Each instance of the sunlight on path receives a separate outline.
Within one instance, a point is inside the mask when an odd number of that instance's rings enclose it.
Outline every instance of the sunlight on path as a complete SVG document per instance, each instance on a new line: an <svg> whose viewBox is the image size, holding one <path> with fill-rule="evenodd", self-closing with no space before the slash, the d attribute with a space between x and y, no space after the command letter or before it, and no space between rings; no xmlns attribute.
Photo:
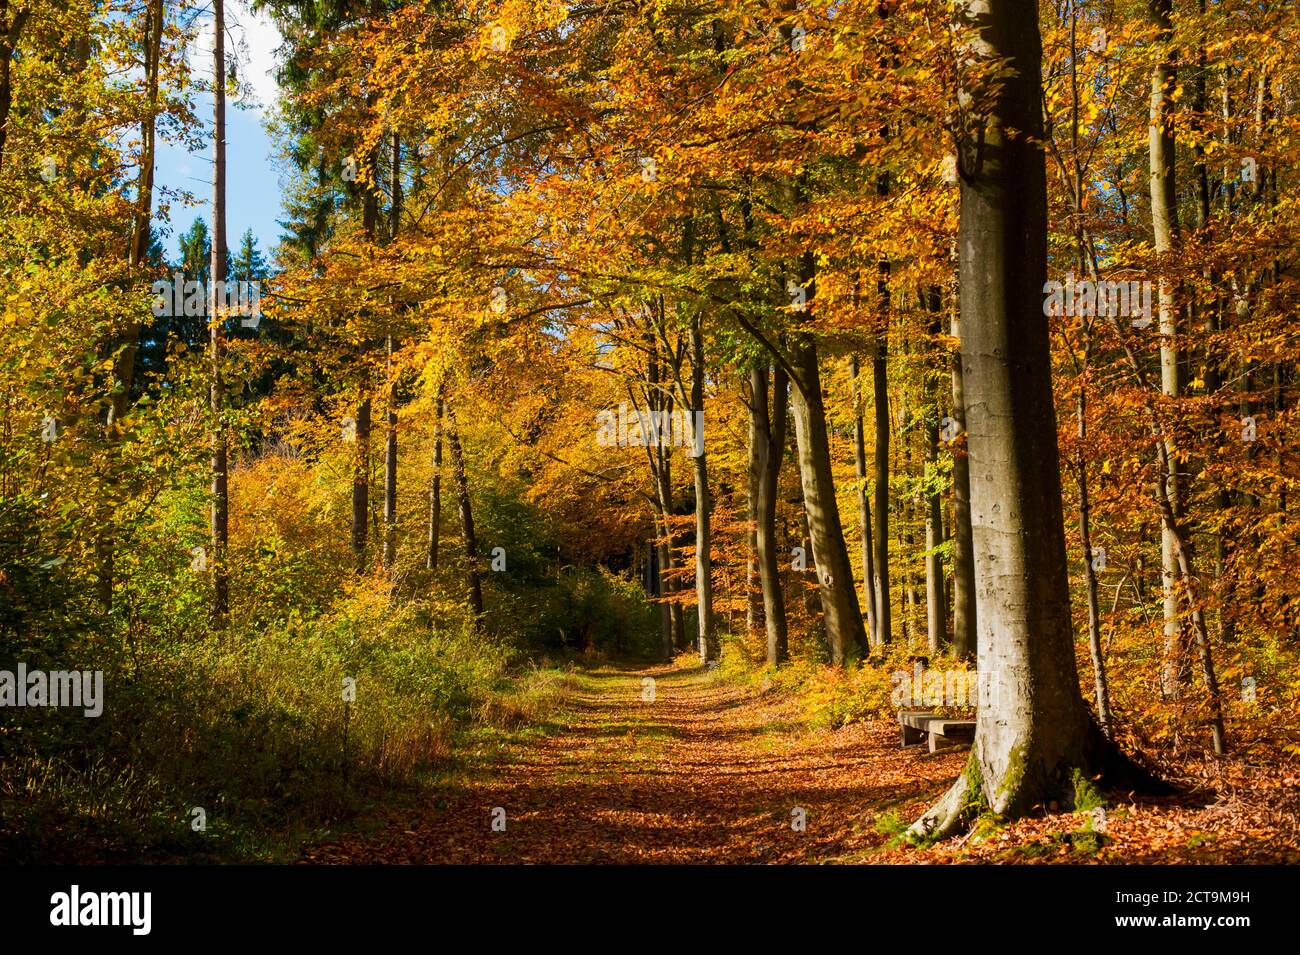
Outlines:
<svg viewBox="0 0 1300 955"><path fill-rule="evenodd" d="M793 721L787 705L717 681L714 675L697 669L663 666L608 666L579 673L575 689L544 734L525 734L494 756L495 770L454 789L436 810L395 812L383 830L350 835L310 853L311 862L794 862L827 860L884 841L871 824L877 812L903 801L924 800L957 771L953 757L920 765L898 751L896 738L882 728L854 727L834 733L810 733ZM505 809L505 831L492 831L493 809ZM645 677L654 678L653 700L643 699Z"/></svg>

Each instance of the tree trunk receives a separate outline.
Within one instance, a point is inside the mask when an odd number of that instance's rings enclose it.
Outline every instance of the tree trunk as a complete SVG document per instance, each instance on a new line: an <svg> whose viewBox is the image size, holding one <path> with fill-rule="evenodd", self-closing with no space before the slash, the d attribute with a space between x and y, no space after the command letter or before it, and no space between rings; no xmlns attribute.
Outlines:
<svg viewBox="0 0 1300 955"><path fill-rule="evenodd" d="M448 418L448 440L451 453L453 474L456 485L459 505L459 515L465 552L467 586L476 629L481 629L484 607L478 556L478 547L464 457L454 411L449 405L446 410Z"/></svg>
<svg viewBox="0 0 1300 955"><path fill-rule="evenodd" d="M8 127L8 120L11 109L13 96L11 66L19 38L31 10L25 6L10 16L9 0L0 0L0 167L3 166Z"/></svg>
<svg viewBox="0 0 1300 955"><path fill-rule="evenodd" d="M980 641L978 669L982 676L976 735L968 767L946 795L911 827L915 836L932 838L953 833L984 806L1007 818L1023 815L1044 804L1073 805L1078 773L1087 781L1102 773L1106 783L1151 781L1106 740L1092 719L1080 693L1074 653L1048 333L1041 306L1046 269L1047 215L1041 103L1041 51L1036 4L1031 0L971 0L958 10L964 26L973 27L971 55L1008 64L995 91L972 90L972 101L992 103L981 129L963 130L959 245L963 350Z"/></svg>
<svg viewBox="0 0 1300 955"><path fill-rule="evenodd" d="M926 582L927 627L927 643L932 654L941 653L947 644L947 603L942 554L939 550L944 542L943 519L941 497L937 490L932 490L927 493L925 578ZM927 466L933 475L937 467L938 453L938 422L927 422L927 435L929 450Z"/></svg>
<svg viewBox="0 0 1300 955"><path fill-rule="evenodd" d="M369 505L369 482L371 419L371 400L364 396L359 403L354 423L356 450L354 458L352 504L351 539L355 562L355 569L358 574L365 572L368 529Z"/></svg>
<svg viewBox="0 0 1300 955"><path fill-rule="evenodd" d="M689 412L693 425L686 430L693 443L692 458L696 508L696 560L695 564L698 630L698 647L701 665L716 661L720 654L713 608L713 594L711 548L711 517L712 503L709 491L706 455L704 451L703 411L704 356L702 319L698 314L691 325L690 340L692 356L692 376Z"/></svg>
<svg viewBox="0 0 1300 955"><path fill-rule="evenodd" d="M1169 48L1172 38L1172 0L1149 0L1150 17L1157 30L1156 42L1161 48L1161 58L1152 71L1150 86L1149 131L1149 185L1154 248L1160 260L1158 299L1162 391L1168 398L1177 399L1180 393L1178 330L1174 285L1166 275L1178 233L1172 98L1176 79ZM1161 674L1162 694L1171 700L1179 697L1185 677L1185 643L1179 606L1177 545L1169 528L1161 526L1164 651ZM1165 477L1167 490L1176 518L1181 518L1182 510L1178 456L1171 430L1163 436L1169 468Z"/></svg>
<svg viewBox="0 0 1300 955"><path fill-rule="evenodd" d="M1097 715L1101 730L1108 737L1114 735L1110 708L1108 682L1101 639L1097 570L1094 565L1094 554L1091 535L1091 510L1084 444L1086 437L1086 383L1087 363L1085 358L1084 376L1081 381L1077 399L1077 436L1079 443L1075 464L1079 499L1079 521L1088 617L1088 641L1094 676Z"/></svg>
<svg viewBox="0 0 1300 955"><path fill-rule="evenodd" d="M383 560L385 568L391 572L396 558L397 473L398 465L398 418L396 410L397 394L396 377L392 366L394 340L391 331L386 338L386 363L389 378L385 420L386 427L385 446ZM389 228L390 241L396 238L400 225L402 196L400 176L400 136L394 132L390 138L390 179L391 201Z"/></svg>
<svg viewBox="0 0 1300 955"><path fill-rule="evenodd" d="M665 513L656 494L655 499L656 539L653 543L655 558L655 597L661 600L661 644L665 660L672 661L676 647L673 625L672 607L666 600L668 589L664 571L671 565L667 540L667 522Z"/></svg>
<svg viewBox="0 0 1300 955"><path fill-rule="evenodd" d="M1094 564L1095 555L1092 544L1091 509L1087 465L1087 403L1092 343L1091 324L1086 316L1081 323L1080 334L1083 340L1082 364L1078 371L1078 387L1076 403L1076 450L1074 466L1079 502L1078 515L1088 617L1088 643L1093 671L1097 718L1102 732L1109 738L1114 735L1110 708L1108 681L1102 644L1098 590L1098 569ZM1079 157L1079 97L1077 68L1078 52L1077 41L1078 11L1072 7L1070 24L1071 142L1072 151L1071 206L1076 256L1075 266L1080 275L1087 274L1094 283L1100 278L1089 254L1084 228L1083 207L1084 183L1083 166Z"/></svg>
<svg viewBox="0 0 1300 955"><path fill-rule="evenodd" d="M828 434L822 398L817 348L812 337L804 334L796 345L795 368L800 378L794 394L794 413L801 481L812 549L832 665L841 667L851 647L866 647L866 637L851 566L842 532L834 484Z"/></svg>
<svg viewBox="0 0 1300 955"><path fill-rule="evenodd" d="M210 405L214 420L211 466L211 547L210 564L213 580L212 622L216 629L226 629L229 616L229 591L227 557L228 535L228 454L226 434L222 418L224 400L222 372L225 352L224 335L224 303L217 290L223 289L227 274L226 211L225 92L226 74L224 54L224 0L214 0L213 94L214 98L214 153L210 276L211 288L209 315L211 372Z"/></svg>
<svg viewBox="0 0 1300 955"><path fill-rule="evenodd" d="M883 276L880 281L881 309L873 357L873 391L875 434L874 465L874 581L877 639L879 647L888 644L892 639L891 590L889 559L889 466L890 422L887 361L888 353L888 306L887 289Z"/></svg>
<svg viewBox="0 0 1300 955"><path fill-rule="evenodd" d="M958 436L954 441L953 486L953 651L956 660L973 661L977 651L977 617L973 539L971 522L969 457L965 439L966 421L962 364L961 331L959 315L954 308L951 333L960 342L952 357L952 382L953 406L951 414Z"/></svg>
<svg viewBox="0 0 1300 955"><path fill-rule="evenodd" d="M444 403L440 387L436 401L436 412L429 515L427 561L427 569L437 570L439 555L441 512L441 472L442 460Z"/></svg>
<svg viewBox="0 0 1300 955"><path fill-rule="evenodd" d="M942 553L940 549L944 543L943 510L938 475L939 443L939 371L931 370L926 373L926 404L925 413L927 445L926 474L926 523L925 538L926 552L925 567L928 646L932 654L939 654L947 645L947 602ZM930 288L929 305L932 315L930 332L936 341L942 330L941 317L942 302L939 288Z"/></svg>
<svg viewBox="0 0 1300 955"><path fill-rule="evenodd" d="M130 236L127 249L128 264L134 269L142 263L147 252L151 230L152 196L155 174L156 140L156 108L158 100L161 41L165 17L164 0L150 0L146 13L142 46L145 52L145 83L149 109L140 124L141 150ZM116 443L115 425L126 415L134 380L134 371L139 335L139 323L132 322L117 341L113 358L116 387L109 407L105 431L109 445ZM110 516L106 514L101 522L103 529L96 540L97 590L102 609L107 613L113 607L115 552ZM15 26L9 26L0 12L0 29L8 29L8 43L0 42L0 161L3 155L3 144L9 108L9 59L27 11L23 9L15 18ZM8 0L0 0L1 12Z"/></svg>
<svg viewBox="0 0 1300 955"><path fill-rule="evenodd" d="M859 509L860 539L864 578L863 583L863 596L866 607L867 631L870 647L879 645L877 625L876 596L874 588L874 567L872 547L872 529L871 512L867 489L867 473L865 453L864 420L861 401L859 365L857 355L850 355L850 372L853 385L854 415L854 448L855 474L858 484L857 493Z"/></svg>
<svg viewBox="0 0 1300 955"><path fill-rule="evenodd" d="M767 664L774 667L788 660L788 638L787 621L780 578L780 548L778 543L776 522L779 474L784 454L788 383L784 370L779 367L774 371L771 401L768 395L768 371L757 367L750 372L751 394L751 444L750 481L755 490L754 505L756 548L767 643Z"/></svg>

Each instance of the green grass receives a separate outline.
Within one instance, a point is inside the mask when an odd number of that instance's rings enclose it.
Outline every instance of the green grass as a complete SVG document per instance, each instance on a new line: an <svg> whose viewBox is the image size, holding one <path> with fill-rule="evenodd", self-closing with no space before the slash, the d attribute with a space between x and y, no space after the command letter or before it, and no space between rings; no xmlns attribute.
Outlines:
<svg viewBox="0 0 1300 955"><path fill-rule="evenodd" d="M292 858L304 842L336 830L380 803L427 793L473 767L468 753L490 749L489 762L511 734L525 732L547 715L569 684L569 674L558 667L508 663L511 655L494 641L467 628L421 627L419 607L407 606L379 615L339 615L303 625L217 639L162 642L145 650L113 655L98 647L107 701L104 718L90 719L50 710L10 711L0 733L5 769L0 784L0 857L10 861L104 861L108 860L277 861ZM343 678L356 679L356 702L343 701ZM194 808L202 809L207 827L196 831Z"/></svg>

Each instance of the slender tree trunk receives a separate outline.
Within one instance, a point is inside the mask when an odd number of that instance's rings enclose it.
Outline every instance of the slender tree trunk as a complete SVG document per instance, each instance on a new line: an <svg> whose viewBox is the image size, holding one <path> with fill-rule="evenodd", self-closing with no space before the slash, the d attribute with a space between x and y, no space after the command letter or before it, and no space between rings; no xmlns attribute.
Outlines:
<svg viewBox="0 0 1300 955"><path fill-rule="evenodd" d="M1091 527L1091 509L1085 450L1087 431L1087 400L1086 387L1088 367L1087 348L1077 398L1076 412L1078 448L1076 453L1075 468L1079 499L1079 522L1088 617L1088 641L1093 671L1098 721L1102 732L1108 737L1113 736L1113 722L1110 708L1108 682L1101 638L1097 569L1094 564L1095 554L1092 544Z"/></svg>
<svg viewBox="0 0 1300 955"><path fill-rule="evenodd" d="M357 449L353 475L352 518L352 544L358 575L366 570L370 508L369 494L370 482L370 450L372 405L370 395L369 371L364 371L360 400L355 419L355 432ZM366 184L362 199L362 231L367 240L373 243L376 237L379 216L378 201L373 184L377 156L372 150L366 157L366 164L371 173L362 178ZM374 98L372 93L367 99L367 107L373 107Z"/></svg>
<svg viewBox="0 0 1300 955"><path fill-rule="evenodd" d="M833 477L828 434L822 397L817 349L813 338L805 335L797 345L795 368L801 378L794 394L794 414L800 471L813 560L816 570L832 665L841 666L852 647L866 648L866 637L851 566L843 536Z"/></svg>
<svg viewBox="0 0 1300 955"><path fill-rule="evenodd" d="M927 642L930 652L938 655L947 645L947 602L942 553L940 549L944 543L943 513L941 496L937 489L928 491L925 537L926 552L925 567L927 622ZM937 473L938 451L938 421L927 422L928 454L928 468L932 474Z"/></svg>
<svg viewBox="0 0 1300 955"><path fill-rule="evenodd" d="M768 395L768 371L757 367L750 372L751 394L751 484L755 489L755 532L764 621L767 640L767 664L774 667L788 660L788 640L787 621L780 578L780 548L778 543L776 521L779 474L784 454L788 382L784 369L778 367L774 373L771 401Z"/></svg>
<svg viewBox="0 0 1300 955"><path fill-rule="evenodd" d="M384 496L383 513L384 520L383 561L385 568L391 572L396 556L397 480L398 456L398 443L396 403L396 386L391 367L393 340L390 334L386 342L390 378L386 396Z"/></svg>
<svg viewBox="0 0 1300 955"><path fill-rule="evenodd" d="M877 639L878 646L889 644L892 637L891 604L891 587L889 561L889 485L890 421L888 386L888 308L887 267L882 264L882 275L879 281L880 313L873 357L873 390L875 437L874 460L874 581Z"/></svg>
<svg viewBox="0 0 1300 955"><path fill-rule="evenodd" d="M1162 392L1169 398L1178 399L1180 391L1178 330L1174 283L1167 275L1178 232L1172 99L1176 78L1172 57L1172 0L1149 0L1150 17L1157 30L1156 42L1161 46L1161 59L1153 69L1150 86L1149 137L1149 181L1154 248L1160 260L1158 299ZM1161 544L1164 633L1164 653L1161 675L1162 693L1170 699L1179 697L1185 677L1183 665L1185 647L1178 589L1178 561L1171 531L1162 526ZM1182 516L1178 454L1171 431L1163 436L1169 468L1165 481L1176 519Z"/></svg>
<svg viewBox="0 0 1300 955"><path fill-rule="evenodd" d="M463 452L454 411L450 404L446 410L448 421L448 440L451 453L453 474L457 491L459 506L459 515L465 551L467 588L469 592L470 603L475 619L475 627L481 630L484 607L478 553L478 543L475 531L471 500Z"/></svg>
<svg viewBox="0 0 1300 955"><path fill-rule="evenodd" d="M659 490L658 495L664 509L664 541L662 555L662 572L665 576L665 594L671 597L669 611L673 647L680 651L688 648L683 605L674 597L680 588L673 574L677 567L677 557L675 553L675 535L671 524L673 515L673 497L671 485L671 466L669 458L666 454L658 475Z"/></svg>
<svg viewBox="0 0 1300 955"><path fill-rule="evenodd" d="M1092 343L1091 324L1085 316L1080 324L1083 346L1082 365L1079 370L1076 406L1076 433L1077 443L1074 466L1079 502L1078 515L1088 617L1088 641L1094 680L1097 717L1101 730L1108 738L1113 736L1108 684L1102 643L1098 588L1098 575L1092 543L1091 510L1087 465L1087 402ZM1087 251L1083 213L1084 175L1080 157L1077 25L1077 11L1072 4L1070 12L1071 154L1071 209L1076 251L1076 269L1095 282L1100 278Z"/></svg>
<svg viewBox="0 0 1300 955"><path fill-rule="evenodd" d="M141 150L127 259L132 271L143 262L147 252L151 230L152 196L155 174L156 138L156 111L159 95L159 73L165 12L163 0L150 0L146 13L142 46L145 52L145 83L149 109L140 124ZM116 444L116 427L126 414L134 381L134 369L139 337L139 324L132 322L117 341L113 358L116 387L108 412L105 430L107 443ZM115 545L113 539L111 515L105 514L100 523L102 528L95 543L98 599L104 612L111 611L114 597ZM9 26L0 12L0 30L8 29L8 43L0 42L0 165L3 157L3 144L9 109L9 60L19 31L29 12L24 8L15 18L15 25ZM1 12L8 0L0 0Z"/></svg>
<svg viewBox="0 0 1300 955"><path fill-rule="evenodd" d="M671 450L662 441L645 445L653 486L653 495L657 532L655 545L657 555L658 593L661 603L664 657L670 661L676 651L685 647L684 617L681 605L672 597L678 588L671 573L674 569L673 538L671 523L673 504L671 481ZM645 389L646 406L653 420L664 421L671 411L672 400L671 391L663 382L653 312L654 307L651 303L651 322L644 335L647 354Z"/></svg>
<svg viewBox="0 0 1300 955"><path fill-rule="evenodd" d="M952 383L953 405L951 414L959 437L954 438L953 489L953 652L957 660L970 661L976 657L978 639L974 555L971 519L969 457L965 440L966 422L962 365L961 330L958 311L954 309L952 316L952 334L959 344L952 357Z"/></svg>
<svg viewBox="0 0 1300 955"><path fill-rule="evenodd" d="M858 357L854 353L850 357L850 372L853 385L854 411L854 448L855 474L858 484L857 493L859 509L860 540L863 565L863 597L866 608L868 641L871 647L879 645L872 545L872 529L871 512L867 488L867 469L865 453L864 426Z"/></svg>
<svg viewBox="0 0 1300 955"><path fill-rule="evenodd" d="M983 674L975 740L967 769L944 797L912 826L914 835L933 838L957 831L984 805L1003 816L1017 817L1052 802L1073 805L1077 774L1112 784L1151 781L1110 744L1092 719L1080 693L1074 653L1048 333L1041 306L1046 269L1047 221L1041 97L1041 52L1036 3L1031 0L971 0L958 7L959 26L971 30L971 54L981 60L1007 63L994 90L968 90L973 102L990 102L990 112L962 131L960 249L962 351L971 473L972 509L980 628L978 671Z"/></svg>
<svg viewBox="0 0 1300 955"><path fill-rule="evenodd" d="M669 550L667 544L667 522L665 514L656 493L655 500L655 518L656 538L652 543L653 552L655 557L655 589L654 596L660 600L661 620L661 645L665 660L671 661L674 655L675 647L670 604L664 599L667 595L667 584L664 573L669 561Z"/></svg>
<svg viewBox="0 0 1300 955"><path fill-rule="evenodd" d="M390 331L386 338L386 361L389 380L387 393L385 451L383 560L385 568L391 572L396 558L396 531L398 464L398 446L397 385L393 364L394 339ZM400 229L402 199L399 133L393 132L390 137L390 179L391 201L389 229L390 241L396 238Z"/></svg>
<svg viewBox="0 0 1300 955"><path fill-rule="evenodd" d="M755 634L762 625L763 606L760 579L757 539L757 505L758 491L755 467L756 450L755 446L754 419L751 412L749 442L749 465L747 473L747 516L745 580L745 629L747 634Z"/></svg>
<svg viewBox="0 0 1300 955"><path fill-rule="evenodd" d="M11 64L17 49L17 44L31 9L25 6L10 15L10 0L0 0L0 167L3 166L8 129L8 121L13 99Z"/></svg>
<svg viewBox="0 0 1300 955"><path fill-rule="evenodd" d="M928 647L932 654L938 654L948 645L947 630L947 603L942 548L944 541L943 512L938 473L939 447L939 421L941 409L938 398L940 373L932 369L926 373L926 403L925 416L927 435L926 486L926 552L925 567ZM932 316L930 332L932 337L937 340L942 330L942 301L939 288L930 288L929 305Z"/></svg>
<svg viewBox="0 0 1300 955"><path fill-rule="evenodd" d="M140 123L141 145L141 162L137 177L136 194L127 253L128 264L134 269L144 264L151 236L152 194L155 176L156 152L156 111L158 106L162 32L164 28L165 10L163 0L151 0L146 12L145 39L145 81L149 110ZM133 386L140 326L133 322L118 340L118 348L114 360L118 387L109 409L110 423L118 421L126 414Z"/></svg>
<svg viewBox="0 0 1300 955"><path fill-rule="evenodd" d="M354 458L351 531L351 539L355 562L355 569L358 574L365 572L368 531L369 507L369 480L371 425L371 399L364 395L359 403L354 422L356 450Z"/></svg>
<svg viewBox="0 0 1300 955"><path fill-rule="evenodd" d="M713 608L713 593L711 547L711 519L712 503L708 482L707 457L704 450L703 416L704 354L702 319L698 314L691 325L690 340L692 356L692 378L689 410L693 424L688 431L693 441L692 458L696 505L696 577L698 632L698 646L701 665L718 660L720 650Z"/></svg>
<svg viewBox="0 0 1300 955"><path fill-rule="evenodd" d="M228 454L226 433L222 419L224 402L223 385L225 301L222 292L227 277L226 206L225 96L226 68L224 53L224 0L213 0L214 23L213 76L214 118L214 151L210 279L212 284L209 313L211 374L210 405L214 420L211 466L211 547L210 564L213 581L212 623L215 629L224 630L229 621L228 544Z"/></svg>
<svg viewBox="0 0 1300 955"><path fill-rule="evenodd" d="M1204 141L1205 119L1210 109L1207 86L1209 69L1207 60L1206 39L1203 29L1198 38L1193 103L1193 174L1196 192L1195 223L1198 234L1204 235L1210 223L1211 207L1209 174ZM1221 642L1231 642L1233 635L1233 615L1230 607L1227 577L1229 531L1221 526L1213 533L1213 570L1217 604L1218 635ZM1217 346L1206 343L1203 378L1206 394L1216 397L1208 425L1217 452L1223 445L1221 417L1224 410L1219 394L1223 386L1222 359ZM1210 342L1222 329L1223 297L1220 293L1221 279L1209 265L1202 271L1206 284L1215 293L1209 307L1197 304L1203 313L1201 326ZM1212 498L1214 512L1223 516L1231 508L1231 492L1221 484L1215 487ZM1198 0L1198 12L1202 18L1206 12L1206 0Z"/></svg>
<svg viewBox="0 0 1300 955"><path fill-rule="evenodd" d="M429 513L427 562L427 569L434 570L438 568L441 518L441 474L443 447L443 425L444 409L443 392L440 386L435 402L436 412Z"/></svg>

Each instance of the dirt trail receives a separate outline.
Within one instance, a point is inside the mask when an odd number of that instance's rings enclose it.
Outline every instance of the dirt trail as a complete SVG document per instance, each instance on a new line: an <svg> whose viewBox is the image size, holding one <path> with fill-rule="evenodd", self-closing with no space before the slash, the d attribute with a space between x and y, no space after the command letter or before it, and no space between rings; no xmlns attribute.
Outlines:
<svg viewBox="0 0 1300 955"><path fill-rule="evenodd" d="M1300 830L1300 779L1274 765L1214 764L1207 758L1170 767L1195 785L1181 797L1131 802L1121 795L1110 804L1100 840L1079 812L1041 812L998 828L985 838L962 837L923 850L897 845L876 824L881 815L894 810L905 821L916 817L963 770L966 752L932 754L900 748L896 726L882 719L829 731L809 730L795 703L781 693L727 685L705 670L664 666L610 666L581 672L550 722L486 742L472 756L469 769L416 805L390 809L364 827L304 853L307 863L734 863L853 862L1169 863L1300 862L1293 835ZM495 808L505 809L505 831L491 827ZM646 677L654 679L654 701L642 699ZM805 827L795 829L796 810L803 810Z"/></svg>
<svg viewBox="0 0 1300 955"><path fill-rule="evenodd" d="M307 859L319 862L663 862L795 862L828 860L884 840L871 823L878 811L912 801L918 808L959 771L962 756L948 755L921 762L897 749L897 737L880 727L854 727L834 733L810 733L793 720L786 705L750 690L723 685L707 671L660 666L586 670L553 724L504 747L491 760L496 770L462 782L430 809L392 811L381 828L314 849ZM505 809L505 832L492 830L495 807ZM654 680L654 701L642 700L647 676ZM795 829L796 810L803 810L805 829Z"/></svg>

